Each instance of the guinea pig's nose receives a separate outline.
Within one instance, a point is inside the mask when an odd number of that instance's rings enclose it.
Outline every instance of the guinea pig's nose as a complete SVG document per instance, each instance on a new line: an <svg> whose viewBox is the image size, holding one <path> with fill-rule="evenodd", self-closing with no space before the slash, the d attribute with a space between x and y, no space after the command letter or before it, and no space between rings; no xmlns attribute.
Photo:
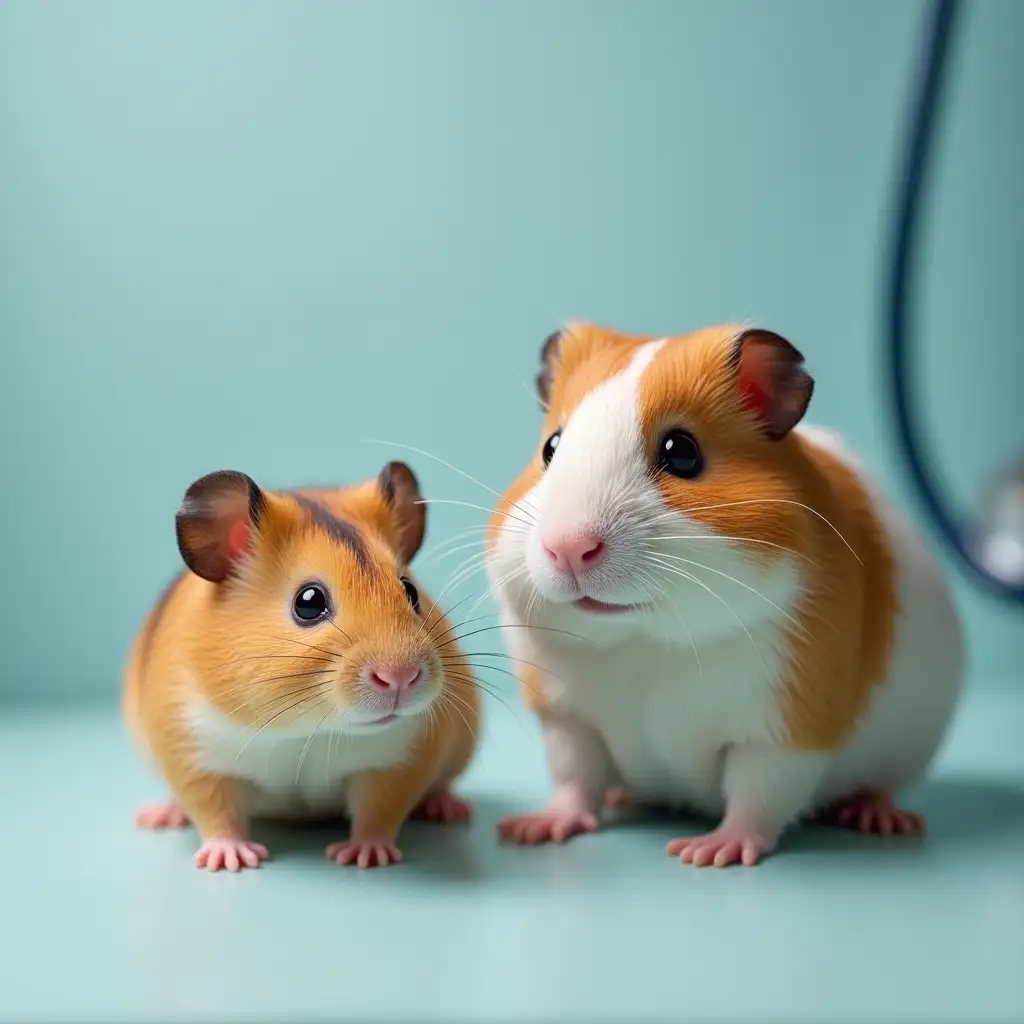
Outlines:
<svg viewBox="0 0 1024 1024"><path fill-rule="evenodd" d="M371 686L382 691L391 691L400 693L410 689L417 685L423 676L423 670L421 666L415 665L401 665L397 666L369 666L367 672L367 678Z"/></svg>
<svg viewBox="0 0 1024 1024"><path fill-rule="evenodd" d="M588 535L551 539L544 542L544 550L549 563L558 571L577 576L595 568L603 559L606 552L606 546L603 540L595 535Z"/></svg>

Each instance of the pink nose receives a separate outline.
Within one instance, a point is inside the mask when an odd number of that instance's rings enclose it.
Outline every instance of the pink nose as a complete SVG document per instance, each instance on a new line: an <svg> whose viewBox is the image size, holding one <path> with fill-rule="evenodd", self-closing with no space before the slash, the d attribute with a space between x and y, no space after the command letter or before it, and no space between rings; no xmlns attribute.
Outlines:
<svg viewBox="0 0 1024 1024"><path fill-rule="evenodd" d="M401 693L414 687L420 681L423 674L422 667L413 665L378 667L370 667L367 678L370 684L376 689Z"/></svg>
<svg viewBox="0 0 1024 1024"><path fill-rule="evenodd" d="M551 565L558 571L576 576L594 568L602 561L606 551L606 545L599 537L591 535L576 536L546 542L543 548Z"/></svg>

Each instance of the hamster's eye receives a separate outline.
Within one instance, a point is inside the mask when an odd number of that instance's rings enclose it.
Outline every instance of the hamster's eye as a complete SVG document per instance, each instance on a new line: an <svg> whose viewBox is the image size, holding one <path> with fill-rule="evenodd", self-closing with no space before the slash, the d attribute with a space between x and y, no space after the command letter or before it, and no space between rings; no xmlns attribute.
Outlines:
<svg viewBox="0 0 1024 1024"><path fill-rule="evenodd" d="M554 455L560 440L561 431L557 431L548 438L543 447L542 456L543 464L545 468L549 465Z"/></svg>
<svg viewBox="0 0 1024 1024"><path fill-rule="evenodd" d="M329 607L328 595L322 586L314 584L306 584L296 593L293 603L293 616L297 624L305 626L313 625L327 615Z"/></svg>
<svg viewBox="0 0 1024 1024"><path fill-rule="evenodd" d="M413 609L418 613L420 609L420 600L418 591L411 581L402 576L401 580L406 596Z"/></svg>
<svg viewBox="0 0 1024 1024"><path fill-rule="evenodd" d="M659 469L683 479L692 479L699 475L703 467L703 457L697 442L691 434L682 430L671 430L662 439L659 446L657 464Z"/></svg>

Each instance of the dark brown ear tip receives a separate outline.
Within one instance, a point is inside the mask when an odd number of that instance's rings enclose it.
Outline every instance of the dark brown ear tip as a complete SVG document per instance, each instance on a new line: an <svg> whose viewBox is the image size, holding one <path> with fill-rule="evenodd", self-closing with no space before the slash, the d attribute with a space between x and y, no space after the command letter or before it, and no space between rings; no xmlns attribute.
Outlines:
<svg viewBox="0 0 1024 1024"><path fill-rule="evenodd" d="M562 330L560 329L553 332L546 337L541 350L541 358L542 362L546 362L551 356L561 340Z"/></svg>
<svg viewBox="0 0 1024 1024"><path fill-rule="evenodd" d="M393 505L396 497L397 488L401 486L405 492L416 496L420 495L420 485L416 475L409 465L401 461L389 461L381 470L377 478L379 487L389 505Z"/></svg>

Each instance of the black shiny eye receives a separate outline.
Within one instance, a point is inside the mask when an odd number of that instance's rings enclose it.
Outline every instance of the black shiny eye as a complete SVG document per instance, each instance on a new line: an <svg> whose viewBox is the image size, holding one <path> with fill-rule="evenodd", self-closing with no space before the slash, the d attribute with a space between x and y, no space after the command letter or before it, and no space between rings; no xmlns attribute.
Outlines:
<svg viewBox="0 0 1024 1024"><path fill-rule="evenodd" d="M663 437L660 443L658 453L658 468L682 479L692 479L699 475L703 467L703 459L699 446L692 435L682 430L671 430Z"/></svg>
<svg viewBox="0 0 1024 1024"><path fill-rule="evenodd" d="M413 609L418 613L420 609L420 600L418 591L411 581L403 577L401 580L406 596Z"/></svg>
<svg viewBox="0 0 1024 1024"><path fill-rule="evenodd" d="M559 444L561 431L555 431L547 440L544 445L542 453L543 466L547 467L551 461Z"/></svg>
<svg viewBox="0 0 1024 1024"><path fill-rule="evenodd" d="M329 607L329 603L326 591L320 585L308 584L299 589L295 596L293 604L293 616L299 625L312 625L327 615Z"/></svg>

